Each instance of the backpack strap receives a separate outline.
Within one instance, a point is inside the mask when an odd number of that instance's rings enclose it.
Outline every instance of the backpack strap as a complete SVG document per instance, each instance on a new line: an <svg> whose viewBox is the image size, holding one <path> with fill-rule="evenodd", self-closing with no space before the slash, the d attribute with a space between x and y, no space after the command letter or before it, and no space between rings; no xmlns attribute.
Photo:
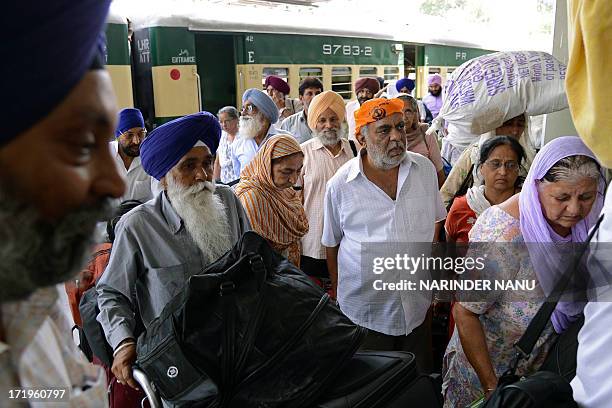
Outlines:
<svg viewBox="0 0 612 408"><path fill-rule="evenodd" d="M357 155L357 148L355 142L353 140L349 140L349 142L351 149L353 153L353 156L356 157Z"/></svg>

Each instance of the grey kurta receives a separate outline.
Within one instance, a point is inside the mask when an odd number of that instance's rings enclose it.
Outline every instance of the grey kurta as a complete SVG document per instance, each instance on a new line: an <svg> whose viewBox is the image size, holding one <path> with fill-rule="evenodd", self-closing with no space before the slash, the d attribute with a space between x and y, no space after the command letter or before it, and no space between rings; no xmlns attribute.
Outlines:
<svg viewBox="0 0 612 408"><path fill-rule="evenodd" d="M122 340L134 336L135 322L134 313L139 313L145 326L158 316L170 299L181 291L190 276L200 272L214 260L203 254L184 226L182 221L167 198L165 192L161 192L155 198L124 215L117 226L116 235L108 266L97 285L99 312L97 319L102 325L108 342L114 349ZM229 187L218 185L215 194L220 196L226 208L226 213L233 245L245 231L250 230L248 218L240 202ZM138 306L133 296L136 292L138 300Z"/></svg>

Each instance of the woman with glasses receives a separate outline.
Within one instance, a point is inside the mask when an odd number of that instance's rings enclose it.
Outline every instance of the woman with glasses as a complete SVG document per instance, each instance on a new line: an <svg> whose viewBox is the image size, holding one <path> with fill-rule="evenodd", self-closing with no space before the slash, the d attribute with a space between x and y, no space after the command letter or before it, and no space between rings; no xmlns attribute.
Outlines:
<svg viewBox="0 0 612 408"><path fill-rule="evenodd" d="M213 172L213 179L218 180L226 184L237 179L240 176L235 173L233 166L231 152L232 144L238 135L239 127L239 112L234 106L225 106L219 110L217 115L222 128L222 132L220 141L215 160Z"/></svg>
<svg viewBox="0 0 612 408"><path fill-rule="evenodd" d="M585 242L590 229L595 225L603 205L605 182L601 167L593 153L576 136L566 136L552 140L536 155L521 191L499 205L493 205L480 215L470 233L470 246L467 257L482 256L483 243L495 243L486 247L486 273L489 278L536 281L535 290L519 293L509 290L490 291L476 299L466 299L461 292L453 310L456 326L445 353L443 365L443 391L446 407L465 407L483 395L488 396L496 388L498 379L510 366L517 352L513 346L520 338L558 278L569 262L567 244ZM558 335L579 319L583 304L568 302L559 302L550 320L529 357L520 361L516 371L517 376L528 376L539 369ZM507 159L499 159L495 166Z"/></svg>
<svg viewBox="0 0 612 408"><path fill-rule="evenodd" d="M504 202L518 191L519 173L519 168L525 157L525 153L523 148L516 139L506 136L497 136L484 142L480 151L478 170L484 182L483 185L471 187L464 196L458 197L454 200L445 222L446 237L448 242L469 242L468 235L479 215L491 206Z"/></svg>

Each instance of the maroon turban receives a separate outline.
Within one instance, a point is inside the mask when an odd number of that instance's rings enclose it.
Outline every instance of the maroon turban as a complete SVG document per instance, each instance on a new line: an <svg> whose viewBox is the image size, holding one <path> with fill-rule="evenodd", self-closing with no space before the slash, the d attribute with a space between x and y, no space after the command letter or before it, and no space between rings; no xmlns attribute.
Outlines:
<svg viewBox="0 0 612 408"><path fill-rule="evenodd" d="M290 88L287 82L286 82L281 78L273 75L271 76L266 77L264 86L266 88L270 85L275 89L287 96L290 92Z"/></svg>
<svg viewBox="0 0 612 408"><path fill-rule="evenodd" d="M377 79L375 78L359 78L355 83L355 94L359 93L359 91L366 88L372 92L373 94L377 93L380 89L380 85Z"/></svg>

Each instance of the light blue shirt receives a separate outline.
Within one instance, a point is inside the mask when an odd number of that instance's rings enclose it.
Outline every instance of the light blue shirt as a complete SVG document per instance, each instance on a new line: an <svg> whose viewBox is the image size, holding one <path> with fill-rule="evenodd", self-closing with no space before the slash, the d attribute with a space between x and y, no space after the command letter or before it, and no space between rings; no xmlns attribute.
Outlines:
<svg viewBox="0 0 612 408"><path fill-rule="evenodd" d="M289 133L295 137L300 144L312 139L312 132L307 123L307 119L304 110L290 116L283 120L279 128Z"/></svg>
<svg viewBox="0 0 612 408"><path fill-rule="evenodd" d="M254 139L247 139L241 135L232 143L231 152L234 173L239 176L244 169L270 137L279 133L278 129L271 125L266 136L258 146Z"/></svg>

